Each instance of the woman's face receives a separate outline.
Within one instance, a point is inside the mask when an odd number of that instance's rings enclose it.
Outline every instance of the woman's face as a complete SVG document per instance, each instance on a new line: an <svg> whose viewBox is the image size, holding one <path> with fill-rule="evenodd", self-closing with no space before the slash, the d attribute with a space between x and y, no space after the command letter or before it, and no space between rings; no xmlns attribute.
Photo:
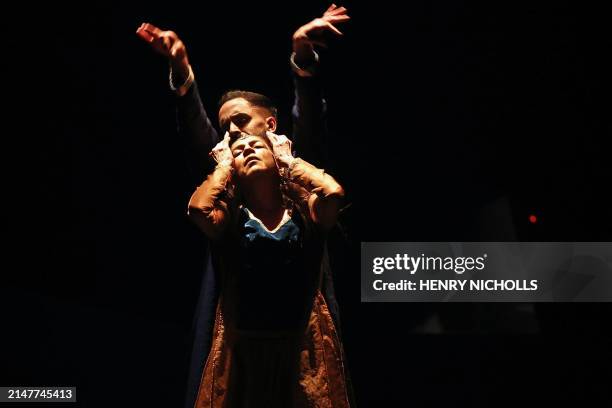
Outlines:
<svg viewBox="0 0 612 408"><path fill-rule="evenodd" d="M270 174L274 174L278 172L273 153L266 141L263 137L248 135L238 139L232 143L230 147L234 160L234 167L236 175L240 181L256 175Z"/></svg>

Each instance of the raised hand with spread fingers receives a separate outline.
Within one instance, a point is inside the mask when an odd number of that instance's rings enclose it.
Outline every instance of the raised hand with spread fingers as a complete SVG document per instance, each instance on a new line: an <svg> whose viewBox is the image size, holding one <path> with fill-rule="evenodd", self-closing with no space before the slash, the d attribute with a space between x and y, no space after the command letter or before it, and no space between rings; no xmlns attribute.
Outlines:
<svg viewBox="0 0 612 408"><path fill-rule="evenodd" d="M350 18L345 7L338 7L333 3L324 13L321 17L316 18L304 25L298 28L293 35L293 50L296 54L297 61L308 59L313 57L314 45L326 48L327 44L325 37L326 32L339 37L344 34L335 26L348 22Z"/></svg>

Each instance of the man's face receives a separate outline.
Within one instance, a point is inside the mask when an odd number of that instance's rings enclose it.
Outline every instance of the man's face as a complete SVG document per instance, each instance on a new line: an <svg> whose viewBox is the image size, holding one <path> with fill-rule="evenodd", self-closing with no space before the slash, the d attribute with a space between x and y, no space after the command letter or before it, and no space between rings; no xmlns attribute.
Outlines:
<svg viewBox="0 0 612 408"><path fill-rule="evenodd" d="M264 136L266 131L274 131L276 128L276 119L264 108L252 105L246 100L242 98L235 98L228 101L222 105L219 111L219 122L222 132L229 132L232 139L236 139L241 133L252 135Z"/></svg>
<svg viewBox="0 0 612 408"><path fill-rule="evenodd" d="M278 171L272 150L266 142L265 138L261 136L256 136L249 135L240 138L233 142L230 147L234 160L233 164L238 180L243 180L248 177L258 174L273 174Z"/></svg>

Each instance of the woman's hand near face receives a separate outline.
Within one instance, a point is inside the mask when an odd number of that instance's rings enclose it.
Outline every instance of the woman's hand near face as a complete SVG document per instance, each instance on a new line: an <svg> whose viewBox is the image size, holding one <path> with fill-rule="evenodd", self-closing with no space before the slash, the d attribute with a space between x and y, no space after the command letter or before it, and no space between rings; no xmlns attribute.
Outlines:
<svg viewBox="0 0 612 408"><path fill-rule="evenodd" d="M230 137L228 132L226 132L222 141L217 144L212 150L210 154L212 156L219 166L232 166L234 160L229 144Z"/></svg>
<svg viewBox="0 0 612 408"><path fill-rule="evenodd" d="M295 159L292 154L292 142L284 135L277 135L271 132L265 132L268 138L272 144L274 154L277 160L279 167L290 167L294 159Z"/></svg>

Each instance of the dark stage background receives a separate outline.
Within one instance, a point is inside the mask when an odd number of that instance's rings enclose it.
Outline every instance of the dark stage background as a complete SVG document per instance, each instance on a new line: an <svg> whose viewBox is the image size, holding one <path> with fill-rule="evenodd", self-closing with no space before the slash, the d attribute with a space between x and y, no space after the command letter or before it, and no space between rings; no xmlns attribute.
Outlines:
<svg viewBox="0 0 612 408"><path fill-rule="evenodd" d="M360 304L358 259L360 241L524 240L529 241L612 241L609 156L612 34L605 10L563 3L415 1L410 3L346 2L353 20L344 28L345 37L322 52L331 131L329 171L345 185L352 205L343 218L344 232L334 231L331 240L346 350L359 407L487 406L568 402L581 407L609 405L610 313L609 304L481 305ZM2 132L4 259L0 297L3 346L0 350L0 385L77 385L79 406L181 407L190 345L189 334L202 271L204 239L185 217L186 203L196 184L184 160L184 145L175 130L174 98L167 88L167 64L135 36L136 28L145 21L176 31L186 43L207 110L215 117L217 99L226 88L244 88L267 93L281 106L281 130L288 131L292 87L288 59L292 31L328 8L326 2L236 4L175 1L170 4L17 4L5 17L5 117ZM539 217L536 225L528 222L530 214Z"/></svg>

